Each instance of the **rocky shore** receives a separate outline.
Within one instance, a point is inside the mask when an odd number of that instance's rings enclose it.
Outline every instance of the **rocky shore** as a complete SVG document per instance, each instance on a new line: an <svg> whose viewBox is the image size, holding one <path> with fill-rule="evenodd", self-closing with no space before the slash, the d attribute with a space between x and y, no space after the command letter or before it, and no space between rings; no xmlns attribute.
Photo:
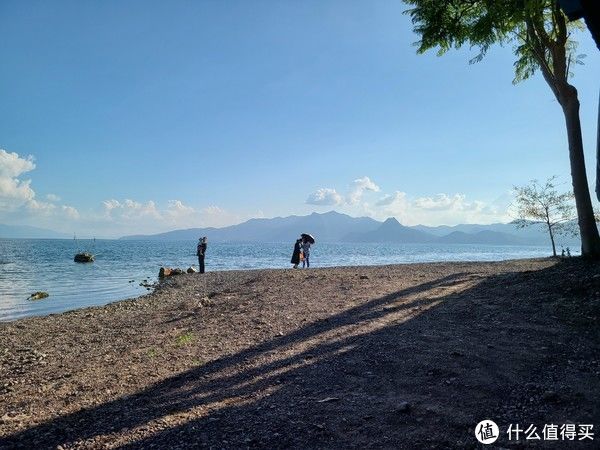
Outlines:
<svg viewBox="0 0 600 450"><path fill-rule="evenodd" d="M474 426L483 419L494 419L503 432L498 444L511 448L504 432L508 424L600 424L600 267L575 258L567 260L528 260L491 263L448 263L299 270L234 271L183 275L166 279L150 294L137 299L55 315L0 324L0 448L241 448L475 448Z"/></svg>

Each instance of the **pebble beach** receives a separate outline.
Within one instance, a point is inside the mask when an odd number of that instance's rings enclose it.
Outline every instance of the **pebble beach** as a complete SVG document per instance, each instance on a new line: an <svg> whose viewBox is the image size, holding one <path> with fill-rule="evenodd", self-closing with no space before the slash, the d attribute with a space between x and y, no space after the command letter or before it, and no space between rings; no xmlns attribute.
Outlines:
<svg viewBox="0 0 600 450"><path fill-rule="evenodd" d="M341 268L233 271L178 275L163 280L154 291L140 298L58 314L0 323L0 448L225 448L447 448L476 446L473 429L479 421L490 417L503 426L512 423L600 423L600 267L574 258L567 260L543 259L469 263L441 263Z"/></svg>

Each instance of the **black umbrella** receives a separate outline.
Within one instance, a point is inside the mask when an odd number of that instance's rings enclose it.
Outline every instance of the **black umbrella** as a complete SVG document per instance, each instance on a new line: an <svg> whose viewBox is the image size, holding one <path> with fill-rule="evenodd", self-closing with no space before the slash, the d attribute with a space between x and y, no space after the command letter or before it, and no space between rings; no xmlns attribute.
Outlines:
<svg viewBox="0 0 600 450"><path fill-rule="evenodd" d="M316 243L315 242L315 240L313 236L309 234L305 233L302 233L301 236L303 238L312 244Z"/></svg>

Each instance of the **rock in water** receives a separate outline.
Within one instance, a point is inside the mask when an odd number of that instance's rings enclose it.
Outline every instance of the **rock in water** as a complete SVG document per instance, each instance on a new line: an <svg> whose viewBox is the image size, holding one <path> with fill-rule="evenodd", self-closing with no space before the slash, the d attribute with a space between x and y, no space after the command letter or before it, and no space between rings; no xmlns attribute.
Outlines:
<svg viewBox="0 0 600 450"><path fill-rule="evenodd" d="M85 252L81 253L79 253L74 256L74 261L77 262L83 263L92 262L94 261L94 257L91 253Z"/></svg>
<svg viewBox="0 0 600 450"><path fill-rule="evenodd" d="M182 269L178 268L169 268L161 267L159 271L159 278L163 278L172 276L176 275L180 275L185 273Z"/></svg>
<svg viewBox="0 0 600 450"><path fill-rule="evenodd" d="M40 291L38 291L34 293L27 299L32 300L40 300L49 297L49 294L46 292Z"/></svg>

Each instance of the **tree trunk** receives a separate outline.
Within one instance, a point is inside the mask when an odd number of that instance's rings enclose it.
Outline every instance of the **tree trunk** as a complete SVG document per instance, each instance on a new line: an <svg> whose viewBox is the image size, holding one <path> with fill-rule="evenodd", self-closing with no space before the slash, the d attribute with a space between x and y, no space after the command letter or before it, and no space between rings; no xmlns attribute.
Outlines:
<svg viewBox="0 0 600 450"><path fill-rule="evenodd" d="M549 233L551 241L553 254L553 257L557 257L556 250L555 242L551 225L549 224L551 223L547 223Z"/></svg>
<svg viewBox="0 0 600 450"><path fill-rule="evenodd" d="M565 116L568 139L570 161L573 190L575 198L581 241L581 248L582 256L594 259L600 259L600 238L595 221L590 195L585 165L579 110L579 103L576 89L572 86L567 84L561 91L560 102Z"/></svg>

